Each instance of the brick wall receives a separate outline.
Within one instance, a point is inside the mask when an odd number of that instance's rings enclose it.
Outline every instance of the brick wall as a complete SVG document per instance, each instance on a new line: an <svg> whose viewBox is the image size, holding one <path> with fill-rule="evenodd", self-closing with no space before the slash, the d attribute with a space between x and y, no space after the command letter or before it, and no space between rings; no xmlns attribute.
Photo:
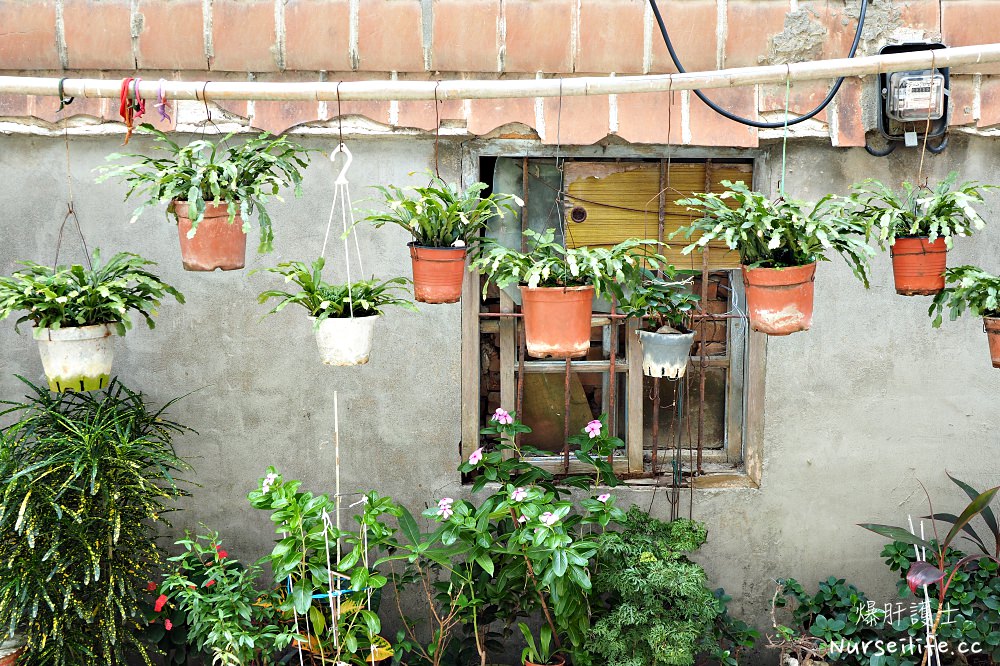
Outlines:
<svg viewBox="0 0 1000 666"><path fill-rule="evenodd" d="M297 80L413 79L659 73L674 72L645 0L0 0L0 73L67 74L113 78L136 71L146 78ZM699 70L846 56L856 24L858 0L659 0L686 69ZM770 136L720 118L687 92L564 100L559 137L566 144L590 144L611 134L636 143L750 147ZM888 41L939 39L952 46L988 43L1000 33L1000 0L872 0L861 52L872 53ZM528 127L546 143L556 142L557 100L484 100L441 104L440 119L455 131L483 136L513 122ZM864 130L872 128L874 95L870 81L848 80L836 102L813 122L796 128L793 136L825 136L838 146L864 145ZM1000 67L989 65L954 72L952 123L966 132L979 132L1000 122ZM326 120L338 111L326 103L228 103L225 108L253 127L279 132L301 124ZM70 114L116 120L115 103L83 99L59 114L52 99L0 96L0 117L18 119L49 129ZM397 128L434 129L434 103L380 102L343 104L341 114L363 116L387 132ZM784 86L711 91L710 96L740 115L780 119L785 105ZM792 113L809 109L826 93L826 81L793 85L789 104Z"/></svg>

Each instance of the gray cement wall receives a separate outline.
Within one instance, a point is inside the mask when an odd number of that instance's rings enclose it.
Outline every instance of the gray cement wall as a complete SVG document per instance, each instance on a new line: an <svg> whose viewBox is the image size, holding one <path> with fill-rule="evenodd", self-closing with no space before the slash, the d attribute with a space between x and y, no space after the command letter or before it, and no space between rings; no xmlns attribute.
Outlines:
<svg viewBox="0 0 1000 666"><path fill-rule="evenodd" d="M188 305L164 304L155 332L136 327L118 347L115 371L130 385L161 401L195 391L172 409L172 416L199 431L178 440L179 451L196 467L194 495L175 518L177 531L204 523L223 532L232 552L248 560L267 552L272 537L267 516L250 509L243 498L269 463L319 491L333 491L333 393L340 392L344 488L375 489L417 509L443 495L461 496L457 472L460 416L460 305L422 306L420 315L393 311L378 328L372 362L363 368L335 369L320 365L306 318L293 310L265 319L254 295L275 283L269 275L245 272L202 274L181 271L175 229L155 210L131 227L121 186L92 184L92 169L119 146L117 137L71 139L75 199L89 244L110 252L126 248L156 260L163 277L186 293ZM964 499L945 477L945 469L979 487L999 484L1000 371L991 369L980 321L969 317L934 331L926 315L927 299L895 296L888 255L874 261L874 285L867 293L839 259L818 268L815 321L811 332L768 341L763 486L758 490L698 491L693 516L708 523L711 539L700 555L715 585L724 585L736 600L733 612L764 626L775 577L793 576L809 586L831 574L849 577L881 603L893 601L895 578L877 557L884 542L854 525L859 522L904 523L907 515L927 512L917 481L925 483L940 510L957 511ZM50 262L66 196L64 145L60 139L0 137L2 197L0 270L9 274L18 258ZM917 150L877 160L860 151L801 142L789 145L787 191L797 198L816 198L829 191L844 193L852 182L874 175L888 182L917 177ZM277 238L274 255L250 258L250 269L290 259L310 259L319 252L332 194L333 167L319 154L307 175L304 198L272 203ZM372 195L368 184L411 182L408 173L432 164L433 142L409 138L351 140L356 159L350 175L356 203ZM994 139L955 140L942 156L928 156L925 171L934 179L956 168L966 177L1000 184L999 146ZM13 373L42 381L42 367L29 335L17 336L7 324L0 326L0 397L14 400L25 393ZM360 229L366 269L379 275L410 274L402 231ZM959 240L948 262L1000 270L1000 201L990 197L990 227L974 239ZM621 494L665 516L669 507L663 494L628 490ZM445 150L442 165L445 177L457 177L457 150ZM81 260L74 235L68 232L63 256ZM772 184L780 179L780 145L770 163ZM332 141L313 141L309 144L329 151ZM331 256L343 260L339 245Z"/></svg>

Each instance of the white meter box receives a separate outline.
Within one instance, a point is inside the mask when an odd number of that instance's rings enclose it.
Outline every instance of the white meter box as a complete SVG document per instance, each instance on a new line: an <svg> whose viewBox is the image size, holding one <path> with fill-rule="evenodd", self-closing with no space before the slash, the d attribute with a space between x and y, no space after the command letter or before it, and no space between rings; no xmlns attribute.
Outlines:
<svg viewBox="0 0 1000 666"><path fill-rule="evenodd" d="M945 77L938 71L923 70L922 71L896 72L889 75L887 99L888 103L887 114L896 121L907 122L934 120L940 119L944 114Z"/></svg>

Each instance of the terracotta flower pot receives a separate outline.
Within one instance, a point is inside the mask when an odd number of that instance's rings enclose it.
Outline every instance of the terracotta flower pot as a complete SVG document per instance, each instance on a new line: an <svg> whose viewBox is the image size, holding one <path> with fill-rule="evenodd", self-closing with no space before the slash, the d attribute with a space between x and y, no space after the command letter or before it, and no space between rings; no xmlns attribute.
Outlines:
<svg viewBox="0 0 1000 666"><path fill-rule="evenodd" d="M560 655L555 655L549 663L544 665L536 664L532 662L525 660L524 662L524 666L565 666L565 659Z"/></svg>
<svg viewBox="0 0 1000 666"><path fill-rule="evenodd" d="M425 247L409 243L412 266L415 299L420 302L435 304L454 303L460 301L467 253L467 248L441 247Z"/></svg>
<svg viewBox="0 0 1000 666"><path fill-rule="evenodd" d="M591 328L591 317L595 287L589 285L573 287L520 287L526 339L527 354L537 358L576 358L586 356L590 346Z"/></svg>
<svg viewBox="0 0 1000 666"><path fill-rule="evenodd" d="M92 391L105 388L109 382L113 359L114 326L109 324L53 329L33 328L33 336L37 343L50 390L57 392Z"/></svg>
<svg viewBox="0 0 1000 666"><path fill-rule="evenodd" d="M933 295L942 291L945 285L944 274L947 262L947 249L943 239L938 238L932 243L925 237L919 238L897 238L891 248L893 271L896 290L899 295Z"/></svg>
<svg viewBox="0 0 1000 666"><path fill-rule="evenodd" d="M770 335L781 336L810 329L813 311L815 270L816 266L815 262L807 265L783 268L756 268L742 267L750 324L753 329Z"/></svg>
<svg viewBox="0 0 1000 666"><path fill-rule="evenodd" d="M18 660L24 653L23 640L15 637L16 639L0 642L0 666L15 666Z"/></svg>
<svg viewBox="0 0 1000 666"><path fill-rule="evenodd" d="M194 271L235 270L244 268L246 251L246 233L242 230L243 222L241 217L238 213L233 222L229 224L227 203L209 203L193 237L187 237L193 225L188 215L189 207L187 202L174 201L174 211L177 216L179 237L184 270Z"/></svg>
<svg viewBox="0 0 1000 666"><path fill-rule="evenodd" d="M1000 317L984 317L984 329L987 335L988 341L993 367L1000 368Z"/></svg>

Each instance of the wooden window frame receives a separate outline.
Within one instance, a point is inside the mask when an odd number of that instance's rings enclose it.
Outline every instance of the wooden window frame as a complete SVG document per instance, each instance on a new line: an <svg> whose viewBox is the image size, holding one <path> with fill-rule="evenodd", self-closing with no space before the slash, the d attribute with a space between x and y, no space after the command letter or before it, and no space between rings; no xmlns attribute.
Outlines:
<svg viewBox="0 0 1000 666"><path fill-rule="evenodd" d="M725 472L716 472L693 477L695 488L760 488L763 467L763 410L767 336L750 330L744 334L740 333L744 356L741 376L742 398L739 411L732 409L732 398L736 378L730 372L727 402L727 430L732 433L732 420L740 417L739 440L731 435L721 453L728 466ZM711 150L683 147L612 145L560 148L525 139L475 139L461 144L462 186L481 180L480 157L603 159L642 160L671 158L724 161L728 159L752 160L754 187L768 192L770 183L767 153L759 150L719 149ZM463 285L461 326L462 334L462 415L460 456L466 457L479 446L481 366L480 276L467 271ZM620 333L626 334L627 350L623 371L628 373L628 401L638 404L639 418L630 418L625 426L626 439L631 442L643 440L641 357L634 323L628 322ZM499 326L509 326L508 335L500 335L501 403L506 406L514 404L516 347L512 320L501 318ZM643 446L628 446L627 456L615 459L616 470L627 470L642 465ZM513 300L501 295L501 312L513 311ZM729 350L734 349L734 326L729 326ZM598 361L594 371L608 370L606 361ZM629 413L634 415L635 404L629 404ZM739 275L737 270L731 272L735 282Z"/></svg>

